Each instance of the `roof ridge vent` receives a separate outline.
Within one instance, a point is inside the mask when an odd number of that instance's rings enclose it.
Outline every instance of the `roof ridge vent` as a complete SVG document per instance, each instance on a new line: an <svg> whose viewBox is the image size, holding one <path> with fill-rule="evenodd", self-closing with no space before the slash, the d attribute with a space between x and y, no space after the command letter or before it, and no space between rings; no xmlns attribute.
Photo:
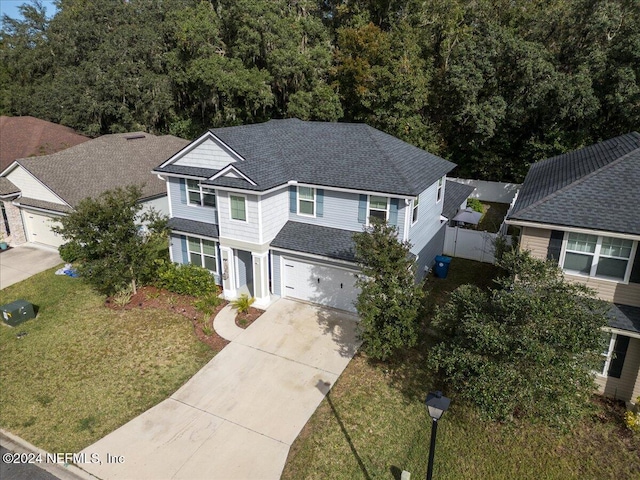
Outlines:
<svg viewBox="0 0 640 480"><path fill-rule="evenodd" d="M134 140L139 139L146 138L146 135L144 134L135 134L133 135L125 136L125 139L128 140Z"/></svg>

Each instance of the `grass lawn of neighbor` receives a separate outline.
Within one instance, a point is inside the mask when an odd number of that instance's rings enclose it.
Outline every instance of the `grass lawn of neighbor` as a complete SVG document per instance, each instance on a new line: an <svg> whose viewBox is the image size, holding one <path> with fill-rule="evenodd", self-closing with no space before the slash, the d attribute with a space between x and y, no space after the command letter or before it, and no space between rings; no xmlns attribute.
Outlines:
<svg viewBox="0 0 640 480"><path fill-rule="evenodd" d="M51 452L77 452L169 396L211 359L216 352L196 338L191 321L180 314L157 308L110 309L105 306L105 299L95 293L81 279L55 275L54 268L0 291L0 306L18 299L28 300L39 308L38 317L12 328L0 323L0 426L39 447Z"/></svg>
<svg viewBox="0 0 640 480"><path fill-rule="evenodd" d="M391 364L374 363L360 353L351 362L292 446L283 476L284 480L311 479L358 479L399 478L403 470L411 472L411 479L425 478L432 422L424 405L426 394L437 386L425 363L429 349L429 338ZM563 432L543 425L517 421L509 424L501 424L482 420L473 408L459 402L451 394L452 404L439 423L433 478L441 480L478 479L624 479L640 478L640 436L633 436L624 426L622 419L624 409L619 403L594 396L592 414L571 431ZM500 271L491 265L453 258L448 278L444 280L430 277L425 287L430 297L426 302L429 307L446 302L449 293L460 284L475 283L485 288Z"/></svg>

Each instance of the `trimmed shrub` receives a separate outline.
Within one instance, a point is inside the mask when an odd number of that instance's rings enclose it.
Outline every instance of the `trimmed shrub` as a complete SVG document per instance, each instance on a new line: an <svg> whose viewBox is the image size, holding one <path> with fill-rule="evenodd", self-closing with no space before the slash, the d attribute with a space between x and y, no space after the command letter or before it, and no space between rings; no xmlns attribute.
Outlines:
<svg viewBox="0 0 640 480"><path fill-rule="evenodd" d="M484 213L483 205L480 200L479 200L475 198L470 198L468 199L467 200L467 207L470 208L475 211L480 213Z"/></svg>
<svg viewBox="0 0 640 480"><path fill-rule="evenodd" d="M159 268L158 277L158 286L165 288L174 293L199 297L217 296L219 289L212 274L207 270L201 267L189 264L179 264L167 262Z"/></svg>

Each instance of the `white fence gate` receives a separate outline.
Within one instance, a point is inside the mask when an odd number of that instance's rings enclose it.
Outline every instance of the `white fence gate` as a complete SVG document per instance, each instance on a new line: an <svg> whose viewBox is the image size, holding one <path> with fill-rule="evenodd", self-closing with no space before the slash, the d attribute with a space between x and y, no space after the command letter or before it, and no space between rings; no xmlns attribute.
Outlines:
<svg viewBox="0 0 640 480"><path fill-rule="evenodd" d="M499 234L446 226L443 255L479 261L487 263L495 263L494 248L494 242ZM510 244L511 242L511 236L505 236L505 240Z"/></svg>

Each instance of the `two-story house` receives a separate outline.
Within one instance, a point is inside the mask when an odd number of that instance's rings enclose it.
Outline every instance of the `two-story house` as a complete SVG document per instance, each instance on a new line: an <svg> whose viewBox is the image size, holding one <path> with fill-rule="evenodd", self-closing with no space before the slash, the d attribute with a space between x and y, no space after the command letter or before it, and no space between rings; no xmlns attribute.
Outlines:
<svg viewBox="0 0 640 480"><path fill-rule="evenodd" d="M245 292L256 298L256 305L268 306L272 295L294 298L352 311L358 292L354 284L357 267L354 258L353 233L361 231L373 218L382 219L397 227L399 238L411 242L420 274L433 263L434 257L442 252L445 225L442 216L446 173L454 168L454 164L364 124L311 122L289 119L251 125L213 129L205 133L153 171L166 180L170 211L171 259L178 263L193 263L209 269L223 288L224 296L230 300Z"/></svg>
<svg viewBox="0 0 640 480"><path fill-rule="evenodd" d="M633 403L640 393L640 134L634 132L575 151L538 162L532 165L506 222L521 229L520 247L530 251L536 257L549 259L559 264L568 280L581 282L594 289L600 298L611 303L607 350L603 353L601 370L597 372L596 380L602 393Z"/></svg>

